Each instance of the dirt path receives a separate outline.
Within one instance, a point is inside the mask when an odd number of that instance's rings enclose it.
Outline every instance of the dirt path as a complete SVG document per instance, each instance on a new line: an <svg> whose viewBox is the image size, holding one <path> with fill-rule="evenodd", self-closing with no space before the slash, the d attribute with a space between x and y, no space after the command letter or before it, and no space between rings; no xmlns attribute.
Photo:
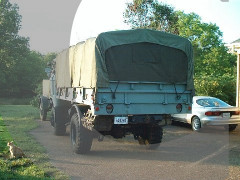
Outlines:
<svg viewBox="0 0 240 180"><path fill-rule="evenodd" d="M240 132L239 128L234 135L236 142L229 143L229 134L221 129L208 129L203 133L194 133L187 127L169 126L164 128L164 140L160 147L156 150L148 150L143 146L139 146L130 136L123 140L116 140L109 138L105 138L103 142L99 142L94 140L91 152L87 155L78 155L73 153L70 144L69 135L59 137L53 135L53 130L49 122L38 121L39 127L30 133L45 147L46 147L50 160L54 166L60 169L71 177L71 179L118 179L134 179L138 180L145 179L162 179L166 180L181 179L189 180L196 179L217 179L215 180L226 179L229 175L229 145L234 146L238 142L237 137L239 137Z"/></svg>

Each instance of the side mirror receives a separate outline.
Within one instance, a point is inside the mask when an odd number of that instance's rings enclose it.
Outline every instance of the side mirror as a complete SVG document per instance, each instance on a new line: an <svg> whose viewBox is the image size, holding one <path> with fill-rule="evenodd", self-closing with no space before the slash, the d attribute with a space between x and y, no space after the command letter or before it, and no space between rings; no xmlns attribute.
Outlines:
<svg viewBox="0 0 240 180"><path fill-rule="evenodd" d="M51 68L47 67L49 68L45 68L45 72L48 74L49 73L51 73Z"/></svg>
<svg viewBox="0 0 240 180"><path fill-rule="evenodd" d="M52 70L50 69L52 68L47 67L46 69L45 67L45 72L46 72L48 77L50 77L50 74Z"/></svg>

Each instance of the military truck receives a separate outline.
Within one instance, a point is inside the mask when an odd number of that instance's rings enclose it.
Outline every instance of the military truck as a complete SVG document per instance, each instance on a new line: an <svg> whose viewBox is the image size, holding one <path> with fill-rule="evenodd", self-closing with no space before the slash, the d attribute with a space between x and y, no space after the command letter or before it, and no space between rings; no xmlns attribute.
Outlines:
<svg viewBox="0 0 240 180"><path fill-rule="evenodd" d="M54 128L55 135L65 135L67 125L70 125L70 139L74 152L82 154L89 152L92 145L93 138L96 137L101 141L105 135L109 135L115 138L122 138L130 134L142 144L152 148L159 146L163 135L163 131L162 127L167 124L171 114L180 113L187 113L191 112L192 98L194 94L193 73L193 58L192 45L187 39L171 34L164 32L146 29L138 29L134 30L129 30L106 32L100 34L95 38L88 39L62 51L51 64L51 68L47 70L49 76L49 80L43 80L43 95L40 99L40 116L42 120L46 120L47 112L51 110L51 124Z"/></svg>

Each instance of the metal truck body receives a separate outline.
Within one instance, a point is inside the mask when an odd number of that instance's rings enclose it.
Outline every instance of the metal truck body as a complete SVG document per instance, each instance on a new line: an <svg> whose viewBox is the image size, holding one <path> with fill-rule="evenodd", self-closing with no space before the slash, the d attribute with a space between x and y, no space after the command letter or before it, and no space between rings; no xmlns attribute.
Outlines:
<svg viewBox="0 0 240 180"><path fill-rule="evenodd" d="M149 147L157 147L161 141L162 137L162 126L166 125L171 114L180 113L187 113L191 112L192 98L194 94L193 77L193 69L192 48L191 43L187 40L178 36L158 31L140 29L135 30L108 32L100 34L97 38L92 38L80 43L61 52L52 63L49 73L50 81L45 81L43 89L45 93L40 99L41 118L46 120L46 113L51 110L52 114L51 123L53 125L56 135L63 135L66 130L66 125L70 124L70 135L73 148L76 153L85 153L89 151L91 147L93 137L98 137L100 141L104 135L110 135L116 138L121 138L130 133L133 134L135 139L141 144L150 145Z"/></svg>

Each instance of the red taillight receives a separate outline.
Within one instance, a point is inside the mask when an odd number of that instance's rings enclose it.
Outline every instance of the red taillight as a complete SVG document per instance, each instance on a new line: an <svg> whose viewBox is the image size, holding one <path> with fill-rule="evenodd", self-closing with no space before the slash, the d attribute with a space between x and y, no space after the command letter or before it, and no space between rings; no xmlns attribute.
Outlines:
<svg viewBox="0 0 240 180"><path fill-rule="evenodd" d="M101 109L99 107L95 107L95 110L98 111Z"/></svg>
<svg viewBox="0 0 240 180"><path fill-rule="evenodd" d="M235 111L230 114L234 115L240 115L240 112L239 111Z"/></svg>
<svg viewBox="0 0 240 180"><path fill-rule="evenodd" d="M189 111L193 109L192 108L191 106L188 106L188 109Z"/></svg>
<svg viewBox="0 0 240 180"><path fill-rule="evenodd" d="M182 105L181 104L177 104L176 109L179 114L182 110Z"/></svg>
<svg viewBox="0 0 240 180"><path fill-rule="evenodd" d="M207 116L220 116L221 114L221 112L215 111L209 111L204 114Z"/></svg>
<svg viewBox="0 0 240 180"><path fill-rule="evenodd" d="M106 110L108 114L111 114L113 112L113 108L114 108L112 104L108 104L106 107Z"/></svg>

